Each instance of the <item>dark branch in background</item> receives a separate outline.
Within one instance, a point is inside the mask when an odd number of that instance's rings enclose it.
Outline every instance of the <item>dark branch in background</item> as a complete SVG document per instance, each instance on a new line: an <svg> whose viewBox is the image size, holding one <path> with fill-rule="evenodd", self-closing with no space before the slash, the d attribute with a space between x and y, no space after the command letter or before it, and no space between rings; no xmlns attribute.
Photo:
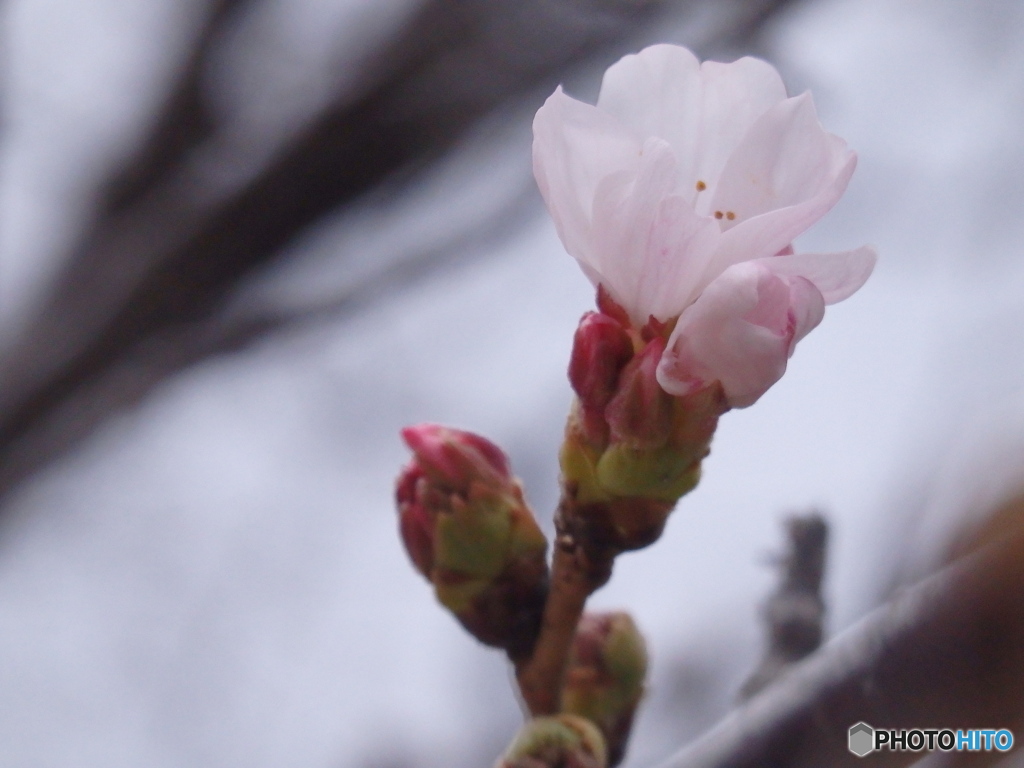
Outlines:
<svg viewBox="0 0 1024 768"><path fill-rule="evenodd" d="M207 63L216 44L233 18L254 4L254 0L212 0L203 24L187 58L182 64L175 82L143 145L126 164L116 170L102 194L100 220L111 216L137 203L148 190L172 173L174 165L185 160L188 153L213 135L216 125L202 90L202 81Z"/></svg>
<svg viewBox="0 0 1024 768"><path fill-rule="evenodd" d="M174 359L199 324L212 316L232 287L253 269L269 261L304 228L398 172L422 167L452 147L477 121L505 103L542 85L553 86L563 68L612 45L649 18L662 3L513 1L485 3L436 0L425 5L393 43L378 55L378 79L358 98L343 93L256 174L225 190L217 178L231 158L207 136L208 125L198 93L198 80L208 46L238 2L218 3L208 25L135 169L120 174L97 221L76 249L38 317L0 365L0 490L7 489L50 457L50 435L85 430L108 412L111 403L87 402L56 420L53 415L75 394L96 387L101 376L159 347Z"/></svg>
<svg viewBox="0 0 1024 768"><path fill-rule="evenodd" d="M1020 693L1024 688L1024 500L1016 501L999 538L906 591L821 648L818 652L785 671L774 683L659 768L736 768L755 767L795 768L865 764L847 750L847 728L861 720L879 728L1008 728L1019 734L1024 721L1024 705ZM869 755L872 766L904 766L921 759L926 753L882 751ZM997 761L1003 753L972 755L972 766L976 759Z"/></svg>
<svg viewBox="0 0 1024 768"><path fill-rule="evenodd" d="M809 655L819 647L822 640L825 609L821 594L821 585L825 567L828 527L821 515L813 513L802 517L793 517L787 520L788 551L782 560L782 580L777 590L766 603L763 613L767 631L766 653L758 667L741 689L741 698L748 698L760 691L777 678L787 667Z"/></svg>
<svg viewBox="0 0 1024 768"><path fill-rule="evenodd" d="M673 3L668 0L506 0L484 3L467 0L430 0L370 62L361 93L340 93L261 167L238 173L238 149L229 145L203 106L200 77L222 32L252 0L221 0L214 5L143 149L108 184L95 221L72 252L40 311L0 361L0 495L69 448L114 412L141 397L175 370L282 325L283 317L261 324L251 319L244 333L223 313L239 283L280 254L306 228L388 180L409 179L451 149L487 115L553 88L567 69L600 55L608 62ZM786 0L736 0L734 22L741 27L786 4Z"/></svg>

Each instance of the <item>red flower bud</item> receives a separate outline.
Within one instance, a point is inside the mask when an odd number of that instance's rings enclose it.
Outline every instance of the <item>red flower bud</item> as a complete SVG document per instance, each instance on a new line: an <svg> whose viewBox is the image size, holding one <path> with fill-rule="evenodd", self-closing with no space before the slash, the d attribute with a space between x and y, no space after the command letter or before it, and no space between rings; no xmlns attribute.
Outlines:
<svg viewBox="0 0 1024 768"><path fill-rule="evenodd" d="M518 481L511 474L508 458L496 445L478 435L431 424L424 424L402 430L403 439L415 452L414 460L399 475L396 492L401 538L417 570L433 584L436 596L479 641L506 649L513 658L526 657L531 650L540 622L547 587L546 540L526 504Z"/></svg>
<svg viewBox="0 0 1024 768"><path fill-rule="evenodd" d="M468 492L471 481L485 479L489 481L510 480L511 473L507 458L502 450L481 436L468 432L428 423L404 428L401 432L403 439L416 455L416 462L423 472L430 476L431 481L453 491L464 493Z"/></svg>
<svg viewBox="0 0 1024 768"><path fill-rule="evenodd" d="M585 409L601 412L614 396L620 372L633 355L633 346L629 335L620 323L606 314L588 311L582 318L575 335L568 373L571 384Z"/></svg>

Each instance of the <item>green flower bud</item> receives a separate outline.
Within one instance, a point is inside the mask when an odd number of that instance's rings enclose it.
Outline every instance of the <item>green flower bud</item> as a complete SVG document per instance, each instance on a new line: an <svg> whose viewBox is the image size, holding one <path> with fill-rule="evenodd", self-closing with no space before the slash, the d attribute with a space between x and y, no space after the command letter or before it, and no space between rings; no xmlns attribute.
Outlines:
<svg viewBox="0 0 1024 768"><path fill-rule="evenodd" d="M576 632L562 699L564 712L584 717L596 724L604 735L608 748L609 766L617 765L624 755L636 709L643 695L648 662L645 641L630 616L622 612L586 613L581 619Z"/></svg>
<svg viewBox="0 0 1024 768"><path fill-rule="evenodd" d="M596 726L584 718L567 714L535 718L524 725L506 752L496 763L496 768L606 768L607 762L604 739Z"/></svg>

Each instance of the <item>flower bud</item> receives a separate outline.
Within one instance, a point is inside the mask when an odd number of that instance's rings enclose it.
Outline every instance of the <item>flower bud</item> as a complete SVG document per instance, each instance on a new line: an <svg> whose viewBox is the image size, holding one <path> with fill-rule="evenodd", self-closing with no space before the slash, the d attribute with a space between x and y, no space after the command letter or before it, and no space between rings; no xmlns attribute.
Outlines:
<svg viewBox="0 0 1024 768"><path fill-rule="evenodd" d="M614 318L604 313L588 312L582 318L575 334L568 372L570 382L580 401L591 441L597 443L606 441L608 429L604 419L604 410L615 394L621 370L634 355L633 343L626 329Z"/></svg>
<svg viewBox="0 0 1024 768"><path fill-rule="evenodd" d="M539 717L526 722L506 752L497 762L495 768L606 768L607 764L605 744L602 735L596 726L584 718L568 714L562 714L552 717Z"/></svg>
<svg viewBox="0 0 1024 768"><path fill-rule="evenodd" d="M577 628L563 694L563 712L586 717L600 728L607 744L609 766L616 766L624 755L636 709L643 694L648 661L644 639L629 615L622 612L584 614Z"/></svg>
<svg viewBox="0 0 1024 768"><path fill-rule="evenodd" d="M605 416L610 428L612 443L636 449L656 449L666 445L672 424L672 397L663 390L656 378L658 365L665 348L665 339L658 337L648 342L642 351L630 360L621 373L616 391L605 409Z"/></svg>
<svg viewBox="0 0 1024 768"><path fill-rule="evenodd" d="M433 584L437 597L480 642L506 649L514 660L529 655L536 637L547 590L546 540L525 502L519 482L511 475L507 456L496 446L480 436L430 424L403 429L402 436L416 456L399 476L396 492L401 537L414 566Z"/></svg>
<svg viewBox="0 0 1024 768"><path fill-rule="evenodd" d="M426 499L430 491L422 469L414 462L402 470L397 483L396 492L396 500L400 515L400 534L409 556L420 573L428 578L433 568L434 525L435 521L428 508Z"/></svg>
<svg viewBox="0 0 1024 768"><path fill-rule="evenodd" d="M454 491L465 493L473 480L510 480L511 472L507 457L498 447L484 438L473 433L447 428L433 423L404 428L401 433L405 443L415 452L418 465L438 486Z"/></svg>

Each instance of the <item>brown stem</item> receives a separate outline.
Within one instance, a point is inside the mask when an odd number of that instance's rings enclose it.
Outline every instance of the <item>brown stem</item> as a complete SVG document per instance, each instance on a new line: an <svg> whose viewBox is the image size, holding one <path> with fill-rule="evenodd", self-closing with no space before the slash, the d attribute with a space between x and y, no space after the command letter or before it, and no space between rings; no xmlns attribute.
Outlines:
<svg viewBox="0 0 1024 768"><path fill-rule="evenodd" d="M517 669L517 679L522 696L530 712L533 716L556 714L560 707L561 691L569 655L577 624L591 590L590 583L580 547L570 538L568 542L563 542L563 536L559 536L554 551L549 595L545 607L540 631L533 655Z"/></svg>
<svg viewBox="0 0 1024 768"><path fill-rule="evenodd" d="M563 683L576 628L589 595L604 582L614 554L593 546L586 534L584 521L568 512L571 505L564 497L556 519L557 534L553 554L550 587L539 632L532 656L517 666L517 679L522 696L531 714L535 716L557 714L560 709Z"/></svg>

